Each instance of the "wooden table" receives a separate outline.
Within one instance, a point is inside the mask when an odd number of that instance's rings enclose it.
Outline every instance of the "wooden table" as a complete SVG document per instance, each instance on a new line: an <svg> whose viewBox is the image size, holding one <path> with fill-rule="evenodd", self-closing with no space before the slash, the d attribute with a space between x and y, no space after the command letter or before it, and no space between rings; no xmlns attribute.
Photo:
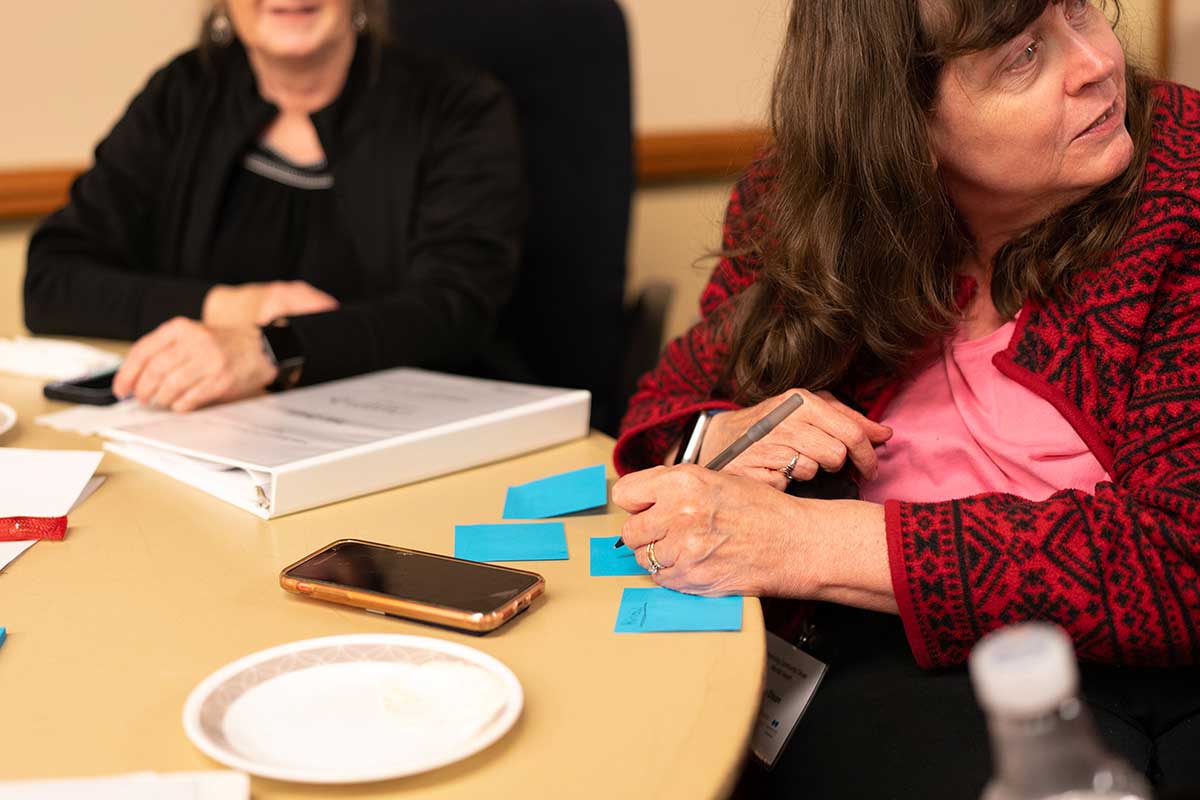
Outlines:
<svg viewBox="0 0 1200 800"><path fill-rule="evenodd" d="M618 534L623 512L566 518L570 561L518 564L545 575L549 590L524 616L482 639L292 596L277 587L279 569L336 538L350 536L452 554L454 523L499 522L505 486L576 467L611 462L612 440L595 433L590 438L523 457L267 522L115 455L107 454L98 470L108 481L73 514L65 542L40 542L0 574L0 625L8 626L9 638L0 653L0 779L84 776L144 770L167 771L220 768L187 741L180 719L185 697L198 682L222 665L261 649L305 638L359 632L416 634L458 641L492 654L513 669L526 691L526 707L516 726L494 746L460 763L404 780L344 787L312 786L253 779L253 797L451 798L588 797L706 798L727 794L739 768L758 707L764 664L764 635L759 603L747 598L741 633L619 635L612 633L622 588L653 585L648 578L593 578L588 576L588 538ZM0 446L95 449L101 442L35 426L34 416L62 405L43 401L36 381L0 376L0 399L18 409L19 421Z"/></svg>

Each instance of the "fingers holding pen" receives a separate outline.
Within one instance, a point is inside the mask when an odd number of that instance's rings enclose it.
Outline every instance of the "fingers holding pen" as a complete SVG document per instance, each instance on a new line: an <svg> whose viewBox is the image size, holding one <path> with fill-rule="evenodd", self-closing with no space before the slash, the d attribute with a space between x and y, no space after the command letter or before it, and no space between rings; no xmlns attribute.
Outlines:
<svg viewBox="0 0 1200 800"><path fill-rule="evenodd" d="M717 473L692 465L680 465L671 467L658 466L624 476L614 486L612 492L613 503L631 513L622 526L622 541L632 549L636 550L666 535L667 531L663 521L665 509L676 509L681 502L690 508L687 498L701 494L704 487L713 481Z"/></svg>
<svg viewBox="0 0 1200 800"><path fill-rule="evenodd" d="M759 593L776 582L772 572L788 559L781 554L789 553L788 534L763 536L763 531L787 531L798 501L759 482L729 474L683 465L656 471L644 478L653 495L651 503L625 520L620 534L656 584L688 593L709 595Z"/></svg>
<svg viewBox="0 0 1200 800"><path fill-rule="evenodd" d="M657 497L659 481L670 469L662 465L627 474L618 480L613 486L611 493L612 502L631 514L636 514L653 505Z"/></svg>
<svg viewBox="0 0 1200 800"><path fill-rule="evenodd" d="M891 437L891 429L872 420L838 400L827 391L794 390L766 400L748 409L717 415L708 427L713 441L705 440L706 457L710 457L717 448L727 446L753 421L763 419L794 395L799 395L804 402L760 440L748 448L729 464L729 470L778 488L784 488L790 480L780 480L780 473L789 473L792 480L810 480L820 470L837 473L849 461L865 479L873 479L878 473L878 458L874 448ZM798 458L789 471L785 469L793 457Z"/></svg>

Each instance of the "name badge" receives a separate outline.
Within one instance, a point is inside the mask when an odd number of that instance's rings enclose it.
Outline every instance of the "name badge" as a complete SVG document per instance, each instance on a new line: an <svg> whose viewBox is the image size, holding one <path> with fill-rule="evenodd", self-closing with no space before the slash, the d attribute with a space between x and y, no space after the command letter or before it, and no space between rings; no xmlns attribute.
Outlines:
<svg viewBox="0 0 1200 800"><path fill-rule="evenodd" d="M768 769L772 768L779 754L785 747L818 687L827 669L827 665L772 633L767 632L767 668L763 698L751 745L752 752Z"/></svg>

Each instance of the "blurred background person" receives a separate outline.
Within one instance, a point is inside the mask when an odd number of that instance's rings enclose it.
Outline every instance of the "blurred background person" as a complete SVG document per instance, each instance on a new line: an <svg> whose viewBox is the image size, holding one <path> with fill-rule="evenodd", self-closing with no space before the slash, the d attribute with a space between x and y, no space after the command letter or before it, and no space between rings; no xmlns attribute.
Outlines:
<svg viewBox="0 0 1200 800"><path fill-rule="evenodd" d="M26 324L32 332L136 340L113 385L118 394L181 411L258 392L402 365L457 369L484 358L496 318L516 284L524 204L520 149L512 103L497 83L468 68L398 50L386 44L387 4L381 0L232 0L215 4L204 26L201 44L157 72L96 150L94 165L74 183L68 205L45 220L31 239L24 292Z"/></svg>

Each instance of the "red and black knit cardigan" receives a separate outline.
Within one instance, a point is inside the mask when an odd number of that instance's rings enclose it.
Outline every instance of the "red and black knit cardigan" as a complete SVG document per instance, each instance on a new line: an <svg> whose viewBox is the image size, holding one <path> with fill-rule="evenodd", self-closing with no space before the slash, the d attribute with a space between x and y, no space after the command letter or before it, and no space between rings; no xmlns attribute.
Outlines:
<svg viewBox="0 0 1200 800"><path fill-rule="evenodd" d="M887 537L894 592L916 662L927 668L960 664L974 642L995 627L1027 619L1052 620L1069 630L1082 659L1125 665L1200 664L1200 93L1174 84L1156 86L1155 133L1144 184L1143 202L1127 238L1110 261L1077 271L1051 302L1026 304L1009 346L992 360L998 370L1048 400L1073 426L1111 477L1090 493L1066 489L1039 503L999 492L929 503L886 502ZM642 378L624 421L613 459L621 474L660 463L688 417L702 408L730 408L728 387L717 385L728 347L718 339L733 296L756 279L753 259L725 258L715 269L701 299L702 321L669 345L656 368ZM738 251L753 220L747 211L771 179L761 168L753 168L738 182L729 204L723 243L728 252ZM900 385L897 381L848 381L837 393L878 419Z"/></svg>

